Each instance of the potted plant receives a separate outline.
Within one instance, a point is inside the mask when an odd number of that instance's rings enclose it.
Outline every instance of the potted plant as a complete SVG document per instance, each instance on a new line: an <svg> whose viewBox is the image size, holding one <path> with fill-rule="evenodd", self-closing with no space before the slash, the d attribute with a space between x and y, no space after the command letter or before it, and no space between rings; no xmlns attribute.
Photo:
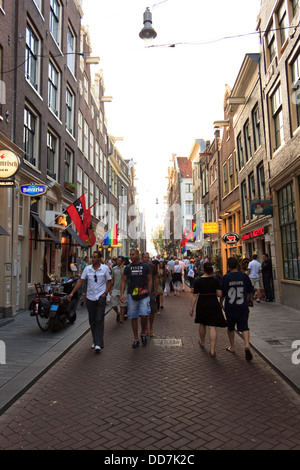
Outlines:
<svg viewBox="0 0 300 470"><path fill-rule="evenodd" d="M64 186L69 192L74 193L75 193L77 188L75 184L71 182L66 182L68 181L64 182Z"/></svg>

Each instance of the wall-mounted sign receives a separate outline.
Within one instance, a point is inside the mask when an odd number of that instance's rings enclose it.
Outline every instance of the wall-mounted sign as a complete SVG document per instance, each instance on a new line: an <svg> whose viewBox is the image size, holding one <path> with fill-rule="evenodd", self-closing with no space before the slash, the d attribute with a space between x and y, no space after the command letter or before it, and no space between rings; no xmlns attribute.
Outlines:
<svg viewBox="0 0 300 470"><path fill-rule="evenodd" d="M203 223L203 233L209 234L218 233L219 231L219 224L216 222L213 222L209 223Z"/></svg>
<svg viewBox="0 0 300 470"><path fill-rule="evenodd" d="M20 161L18 156L12 152L8 150L0 150L0 179L7 179L11 178L16 174L19 169L20 165Z"/></svg>
<svg viewBox="0 0 300 470"><path fill-rule="evenodd" d="M267 229L264 227L257 229L250 232L242 236L242 241L244 241L252 239L266 234L267 233Z"/></svg>
<svg viewBox="0 0 300 470"><path fill-rule="evenodd" d="M239 242L241 238L240 237L237 233L231 232L227 233L222 236L222 242L228 245L232 245L237 243Z"/></svg>
<svg viewBox="0 0 300 470"><path fill-rule="evenodd" d="M39 196L45 194L47 190L47 186L45 185L38 185L34 183L31 183L27 185L22 185L20 188L21 193L24 195L26 195L32 197Z"/></svg>
<svg viewBox="0 0 300 470"><path fill-rule="evenodd" d="M255 200L253 202L252 200L250 207L252 216L253 215L273 215L273 208L272 201L270 200Z"/></svg>
<svg viewBox="0 0 300 470"><path fill-rule="evenodd" d="M66 214L54 211L46 211L45 223L47 227L52 228L56 228L64 230L68 226Z"/></svg>

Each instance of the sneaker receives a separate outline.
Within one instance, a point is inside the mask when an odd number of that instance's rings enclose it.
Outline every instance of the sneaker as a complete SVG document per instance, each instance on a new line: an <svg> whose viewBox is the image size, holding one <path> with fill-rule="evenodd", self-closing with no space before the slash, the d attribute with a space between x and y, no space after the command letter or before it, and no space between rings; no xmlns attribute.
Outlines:
<svg viewBox="0 0 300 470"><path fill-rule="evenodd" d="M121 328L124 324L124 322L122 321L120 321L119 325Z"/></svg>
<svg viewBox="0 0 300 470"><path fill-rule="evenodd" d="M147 338L145 334L142 334L141 337L142 343L144 346L147 345Z"/></svg>
<svg viewBox="0 0 300 470"><path fill-rule="evenodd" d="M134 340L132 347L134 349L138 347L139 347L139 340Z"/></svg>
<svg viewBox="0 0 300 470"><path fill-rule="evenodd" d="M260 299L257 299L257 302L260 303Z"/></svg>
<svg viewBox="0 0 300 470"><path fill-rule="evenodd" d="M101 347L97 345L95 346L95 350L98 354L101 350Z"/></svg>

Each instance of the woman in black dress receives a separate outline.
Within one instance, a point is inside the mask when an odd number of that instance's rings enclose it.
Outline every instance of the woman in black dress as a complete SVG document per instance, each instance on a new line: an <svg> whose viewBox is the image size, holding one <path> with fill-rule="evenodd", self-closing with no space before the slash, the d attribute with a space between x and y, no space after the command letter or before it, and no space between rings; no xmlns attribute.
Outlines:
<svg viewBox="0 0 300 470"><path fill-rule="evenodd" d="M195 280L192 303L191 308L190 315L193 316L195 307L196 304L196 310L195 323L199 323L200 346L204 347L206 331L206 327L209 326L210 348L210 355L215 358L215 349L217 337L217 332L216 327L227 327L227 323L223 314L219 299L222 295L221 285L218 279L214 275L212 264L208 262L203 265L204 272L203 276Z"/></svg>

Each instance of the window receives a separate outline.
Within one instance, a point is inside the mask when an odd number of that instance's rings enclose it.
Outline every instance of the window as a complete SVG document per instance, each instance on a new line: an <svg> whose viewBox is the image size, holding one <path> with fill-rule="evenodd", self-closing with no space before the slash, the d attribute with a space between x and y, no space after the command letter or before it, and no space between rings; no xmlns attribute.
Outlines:
<svg viewBox="0 0 300 470"><path fill-rule="evenodd" d="M265 186L265 182L264 167L263 163L260 163L257 168L257 175L258 191L258 195L260 199L264 200L266 197Z"/></svg>
<svg viewBox="0 0 300 470"><path fill-rule="evenodd" d="M185 204L185 211L186 215L193 215L193 201L186 201Z"/></svg>
<svg viewBox="0 0 300 470"><path fill-rule="evenodd" d="M251 144L249 126L249 120L247 120L244 126L244 132L245 150L245 156L246 162L250 159L252 155L251 148Z"/></svg>
<svg viewBox="0 0 300 470"><path fill-rule="evenodd" d="M89 140L89 129L88 125L86 121L84 121L84 128L83 145L83 151L84 155L88 160Z"/></svg>
<svg viewBox="0 0 300 470"><path fill-rule="evenodd" d="M185 186L185 193L192 193L193 189L193 185L190 183L186 183Z"/></svg>
<svg viewBox="0 0 300 470"><path fill-rule="evenodd" d="M280 39L281 47L283 46L288 36L288 17L286 8L286 4L285 0L284 0L281 6L278 11L278 25L280 29Z"/></svg>
<svg viewBox="0 0 300 470"><path fill-rule="evenodd" d="M228 192L228 171L227 162L226 162L223 167L223 195L225 196Z"/></svg>
<svg viewBox="0 0 300 470"><path fill-rule="evenodd" d="M66 182L73 182L73 152L67 148L65 150L65 173L64 177Z"/></svg>
<svg viewBox="0 0 300 470"><path fill-rule="evenodd" d="M90 184L89 185L90 189L89 206L90 208L91 206L91 214L94 215L95 215L95 209L94 211L95 206L93 206L95 202L94 195L94 182L90 180ZM87 208L88 210L88 207Z"/></svg>
<svg viewBox="0 0 300 470"><path fill-rule="evenodd" d="M273 124L273 150L275 151L284 143L283 124L282 101L281 90L281 86L279 85L274 92L271 97L271 109Z"/></svg>
<svg viewBox="0 0 300 470"><path fill-rule="evenodd" d="M42 0L34 0L34 2L39 10L40 12L42 9Z"/></svg>
<svg viewBox="0 0 300 470"><path fill-rule="evenodd" d="M292 91L291 89L292 95L292 110L291 117L293 130L300 126L300 52L298 54L291 64L291 85Z"/></svg>
<svg viewBox="0 0 300 470"><path fill-rule="evenodd" d="M67 66L74 76L75 74L75 68L76 48L76 39L74 34L72 30L69 25L67 35Z"/></svg>
<svg viewBox="0 0 300 470"><path fill-rule="evenodd" d="M297 10L299 7L299 0L290 0L290 4L291 3L293 18L296 14Z"/></svg>
<svg viewBox="0 0 300 470"><path fill-rule="evenodd" d="M271 63L277 54L276 45L276 40L274 27L272 22L268 32L266 36L267 47L268 51L268 56L267 60L268 64L272 64Z"/></svg>
<svg viewBox="0 0 300 470"><path fill-rule="evenodd" d="M248 181L249 193L250 201L253 201L255 198L255 179L254 174L255 173L251 172L248 177ZM253 214L251 214L251 218L253 218Z"/></svg>
<svg viewBox="0 0 300 470"><path fill-rule="evenodd" d="M29 107L25 107L24 112L24 125L23 140L23 144L24 154L25 160L32 164L32 165L37 166L38 162L37 160L38 154L38 137L39 133L38 131L39 125L39 121L37 116Z"/></svg>
<svg viewBox="0 0 300 470"><path fill-rule="evenodd" d="M78 166L77 167L77 196L80 197L83 193L83 173L82 169Z"/></svg>
<svg viewBox="0 0 300 470"><path fill-rule="evenodd" d="M100 160L99 164L100 168L99 169L99 173L100 177L104 180L104 154L102 149L100 147Z"/></svg>
<svg viewBox="0 0 300 470"><path fill-rule="evenodd" d="M300 280L300 262L298 258L298 240L296 218L295 195L293 181L278 192L279 225L280 225L282 249L283 264L284 278L289 279Z"/></svg>
<svg viewBox="0 0 300 470"><path fill-rule="evenodd" d="M75 100L73 92L67 87L66 92L66 128L69 133L73 135L74 133L74 112L75 104L74 102Z"/></svg>
<svg viewBox="0 0 300 470"><path fill-rule="evenodd" d="M89 103L89 85L88 80L85 74L84 77L84 81L83 79L84 85L84 98L87 104Z"/></svg>
<svg viewBox="0 0 300 470"><path fill-rule="evenodd" d="M242 207L243 219L243 223L249 221L249 212L247 196L247 188L246 181L243 181L241 185L241 193Z"/></svg>
<svg viewBox="0 0 300 470"><path fill-rule="evenodd" d="M58 117L59 117L59 99L60 75L53 62L49 60L49 65L48 88L48 105L52 112Z"/></svg>
<svg viewBox="0 0 300 470"><path fill-rule="evenodd" d="M47 176L55 180L57 179L57 175L56 173L57 169L58 155L58 139L49 131L48 130L47 137Z"/></svg>
<svg viewBox="0 0 300 470"><path fill-rule="evenodd" d="M241 170L244 166L244 154L242 142L242 138L241 133L240 133L237 138L237 148L238 158L239 170Z"/></svg>
<svg viewBox="0 0 300 470"><path fill-rule="evenodd" d="M235 188L235 184L234 167L234 163L233 158L231 155L228 160L228 167L229 185L229 191L231 191Z"/></svg>
<svg viewBox="0 0 300 470"><path fill-rule="evenodd" d="M57 0L50 0L50 23L49 28L52 35L55 41L59 46L60 44L61 31L60 33L61 26L61 6Z"/></svg>
<svg viewBox="0 0 300 470"><path fill-rule="evenodd" d="M94 135L91 131L89 137L89 157L91 165L94 166L94 142L95 140Z"/></svg>
<svg viewBox="0 0 300 470"><path fill-rule="evenodd" d="M26 38L25 61L25 76L27 81L39 92L39 86L40 64L39 49L40 45L38 37L33 30L30 25L27 25L26 30Z"/></svg>
<svg viewBox="0 0 300 470"><path fill-rule="evenodd" d="M103 162L103 179L104 183L107 183L107 160L105 156L104 155Z"/></svg>
<svg viewBox="0 0 300 470"><path fill-rule="evenodd" d="M100 191L98 187L96 185L95 192L95 203L97 200L96 206L95 204L95 209L94 214L97 219L99 219L100 213L99 208L100 210Z"/></svg>
<svg viewBox="0 0 300 470"><path fill-rule="evenodd" d="M257 103L252 112L252 119L254 135L254 150L256 151L259 147L261 144L261 134L260 123L259 108Z"/></svg>
<svg viewBox="0 0 300 470"><path fill-rule="evenodd" d="M98 175L99 173L99 165L100 153L100 149L99 144L96 140L95 149L95 170Z"/></svg>
<svg viewBox="0 0 300 470"><path fill-rule="evenodd" d="M84 172L83 185L83 192L87 195L89 194L89 178L87 174L85 173ZM86 203L87 209L89 206L89 201L87 196L87 199Z"/></svg>
<svg viewBox="0 0 300 470"><path fill-rule="evenodd" d="M83 116L81 112L79 110L78 115L78 147L82 152L83 150Z"/></svg>

